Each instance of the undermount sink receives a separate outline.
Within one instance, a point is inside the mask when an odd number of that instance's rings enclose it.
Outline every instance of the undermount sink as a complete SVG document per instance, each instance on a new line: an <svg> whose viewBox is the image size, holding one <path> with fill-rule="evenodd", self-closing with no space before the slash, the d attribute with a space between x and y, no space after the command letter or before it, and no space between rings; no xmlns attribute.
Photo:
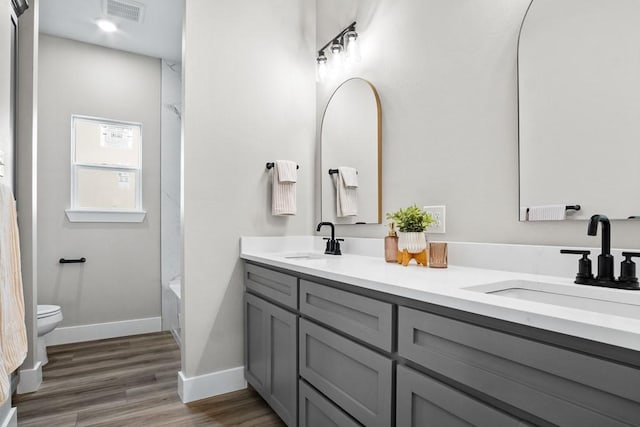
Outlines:
<svg viewBox="0 0 640 427"><path fill-rule="evenodd" d="M317 259L323 259L327 257L325 254L318 252L299 252L294 253L288 253L283 255L283 258L295 260L296 259L304 260Z"/></svg>
<svg viewBox="0 0 640 427"><path fill-rule="evenodd" d="M626 317L640 320L640 295L614 289L599 288L583 285L574 286L522 280L511 280L463 288L466 290L510 298L553 305L611 315Z"/></svg>

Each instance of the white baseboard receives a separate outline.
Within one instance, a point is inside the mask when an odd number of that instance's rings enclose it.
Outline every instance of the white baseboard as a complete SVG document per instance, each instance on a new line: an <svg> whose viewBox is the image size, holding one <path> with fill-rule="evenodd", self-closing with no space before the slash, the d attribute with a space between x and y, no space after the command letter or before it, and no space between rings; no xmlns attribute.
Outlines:
<svg viewBox="0 0 640 427"><path fill-rule="evenodd" d="M161 317L153 317L151 318L136 319L130 320L113 322L83 325L57 328L46 337L48 346L80 342L134 335L161 331L162 326Z"/></svg>
<svg viewBox="0 0 640 427"><path fill-rule="evenodd" d="M42 369L41 362L37 362L33 368L29 369L20 369L19 376L19 380L17 390L17 394L22 394L34 392L38 390L42 382Z"/></svg>
<svg viewBox="0 0 640 427"><path fill-rule="evenodd" d="M17 411L15 407L14 407L9 410L7 414L3 420L0 420L0 427L17 427Z"/></svg>
<svg viewBox="0 0 640 427"><path fill-rule="evenodd" d="M182 371L178 371L178 393L183 403L187 403L202 399L219 395L247 388L247 384L244 377L244 366L238 367L189 378L185 377Z"/></svg>

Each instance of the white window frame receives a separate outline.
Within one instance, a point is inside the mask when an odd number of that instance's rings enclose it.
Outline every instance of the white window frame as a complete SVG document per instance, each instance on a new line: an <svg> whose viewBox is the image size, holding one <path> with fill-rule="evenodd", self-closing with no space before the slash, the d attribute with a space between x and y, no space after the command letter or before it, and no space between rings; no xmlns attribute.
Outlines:
<svg viewBox="0 0 640 427"><path fill-rule="evenodd" d="M142 206L142 157L143 127L142 123L109 119L98 117L73 114L71 118L71 159L70 163L71 169L71 195L70 208L65 211L70 222L143 222L147 213ZM140 127L140 141L138 148L139 167L128 167L120 165L106 164L89 164L76 162L76 136L75 127L76 119L92 121L102 124ZM136 207L132 209L84 208L78 206L77 191L77 176L79 168L91 168L99 170L105 170L129 172L136 172Z"/></svg>

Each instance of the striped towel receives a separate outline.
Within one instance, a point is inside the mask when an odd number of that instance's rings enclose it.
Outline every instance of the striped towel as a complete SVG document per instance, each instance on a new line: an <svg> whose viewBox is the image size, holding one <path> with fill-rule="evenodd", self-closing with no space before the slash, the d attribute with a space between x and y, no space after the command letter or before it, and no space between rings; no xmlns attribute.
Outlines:
<svg viewBox="0 0 640 427"><path fill-rule="evenodd" d="M338 167L338 176L336 181L337 191L337 199L336 203L337 211L337 217L358 216L358 209L357 190L358 186L357 169L350 167Z"/></svg>
<svg viewBox="0 0 640 427"><path fill-rule="evenodd" d="M273 170L272 211L272 215L281 216L292 215L296 215L296 193L297 171L297 163L291 161L281 160L276 160Z"/></svg>
<svg viewBox="0 0 640 427"><path fill-rule="evenodd" d="M25 320L25 312L22 283L19 239L16 210L14 197L8 186L1 184L0 189L0 402L3 402L10 397L10 386L9 377L24 361L27 351L27 342Z"/></svg>

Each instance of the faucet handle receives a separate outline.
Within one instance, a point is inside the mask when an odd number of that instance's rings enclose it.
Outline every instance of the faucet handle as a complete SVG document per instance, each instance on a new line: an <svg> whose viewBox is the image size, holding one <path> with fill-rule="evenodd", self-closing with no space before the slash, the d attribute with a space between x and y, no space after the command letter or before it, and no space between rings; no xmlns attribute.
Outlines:
<svg viewBox="0 0 640 427"><path fill-rule="evenodd" d="M334 245L335 241L334 241L327 237L322 239L327 241L325 250L325 254L333 254L334 249Z"/></svg>
<svg viewBox="0 0 640 427"><path fill-rule="evenodd" d="M344 239L338 238L339 239L335 239L335 244L333 254L336 255L341 255L341 251L340 244L341 241L344 241Z"/></svg>
<svg viewBox="0 0 640 427"><path fill-rule="evenodd" d="M620 274L619 281L634 283L638 283L638 280L636 276L636 264L632 260L633 257L640 257L640 253L636 252L622 252L622 256L625 257L625 260L621 262L620 270Z"/></svg>
<svg viewBox="0 0 640 427"><path fill-rule="evenodd" d="M575 283L580 284L584 284L588 282L593 279L592 269L592 265L591 261L587 256L592 252L589 250L575 250L563 249L559 252L562 254L567 254L582 255L582 258L578 262L578 272L576 276Z"/></svg>
<svg viewBox="0 0 640 427"><path fill-rule="evenodd" d="M560 250L561 255L562 254L571 254L584 255L588 255L592 252L589 250L575 250L564 249Z"/></svg>

